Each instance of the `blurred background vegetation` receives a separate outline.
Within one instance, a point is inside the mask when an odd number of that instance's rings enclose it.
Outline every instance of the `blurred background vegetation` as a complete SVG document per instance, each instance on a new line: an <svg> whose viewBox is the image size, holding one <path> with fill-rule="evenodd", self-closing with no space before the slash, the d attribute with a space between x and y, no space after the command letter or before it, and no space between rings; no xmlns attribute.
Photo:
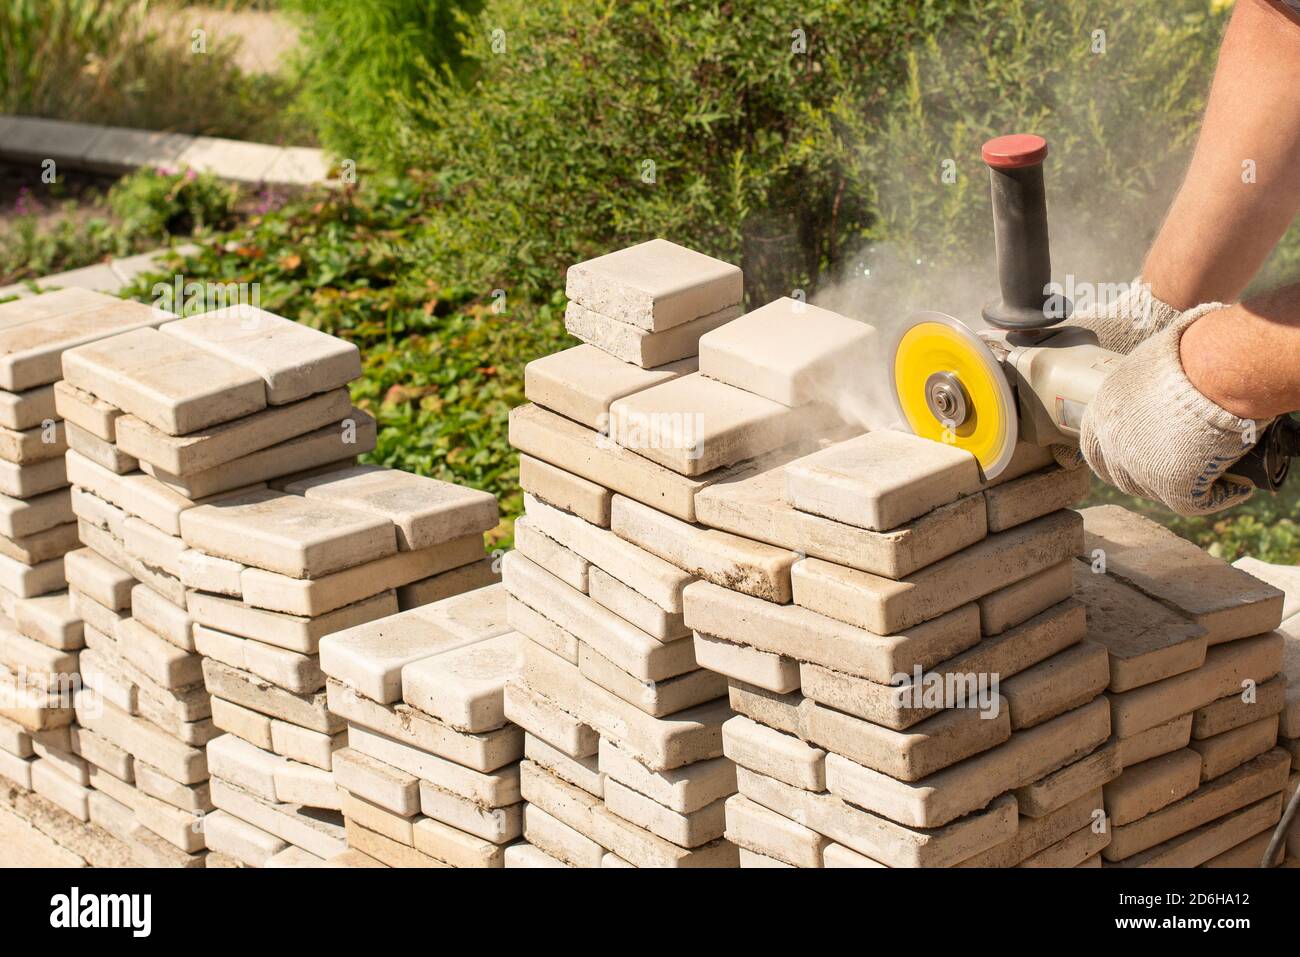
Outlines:
<svg viewBox="0 0 1300 957"><path fill-rule="evenodd" d="M1033 129L1050 139L1049 193L1056 269L1082 280L1122 283L1134 275L1187 162L1231 3L1224 0L871 0L605 0L285 0L220 5L228 16L274 18L275 52L271 69L249 69L234 41L219 37L200 66L187 47L196 5L118 0L19 0L0 8L0 110L319 145L359 168L356 183L288 196L225 195L176 171L145 171L94 196L100 210L84 255L187 237L201 250L172 264L190 279L259 282L265 307L358 342L367 362L355 396L382 424L375 460L498 492L510 517L521 509L516 462L506 439L507 410L522 401L522 367L529 359L571 345L562 324L564 269L572 262L660 235L742 265L751 306L797 289L847 314L875 322L924 306L971 317L993 288L992 251L981 141L1008 130ZM1256 500L1219 519L1189 521L1128 501L1228 559L1247 552L1273 561L1300 561L1294 495ZM78 265L73 215L50 215L57 198L28 198L46 204L21 241L0 239L0 272L18 277ZM1292 234L1265 269L1260 284L1297 278L1300 236ZM64 29L35 28L35 10L56 10Z"/></svg>

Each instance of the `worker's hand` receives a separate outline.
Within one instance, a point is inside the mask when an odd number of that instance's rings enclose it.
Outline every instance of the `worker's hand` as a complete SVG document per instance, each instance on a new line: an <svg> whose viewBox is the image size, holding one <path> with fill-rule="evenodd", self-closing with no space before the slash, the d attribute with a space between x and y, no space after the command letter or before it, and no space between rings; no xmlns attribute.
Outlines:
<svg viewBox="0 0 1300 957"><path fill-rule="evenodd" d="M1230 466L1248 452L1269 422L1239 418L1205 397L1187 379L1180 360L1179 345L1184 330L1204 314L1224 307L1216 302L1190 309L1169 327L1144 341L1106 378L1083 414L1080 451L1099 478L1127 493L1161 502L1183 516L1214 513L1244 501L1254 489L1250 481L1225 475Z"/></svg>
<svg viewBox="0 0 1300 957"><path fill-rule="evenodd" d="M1063 326L1076 326L1091 330L1096 334L1100 345L1105 349L1127 355L1142 342L1173 324L1182 315L1178 310L1152 295L1149 285L1139 276L1121 292L1104 303L1095 304L1089 308L1077 311Z"/></svg>

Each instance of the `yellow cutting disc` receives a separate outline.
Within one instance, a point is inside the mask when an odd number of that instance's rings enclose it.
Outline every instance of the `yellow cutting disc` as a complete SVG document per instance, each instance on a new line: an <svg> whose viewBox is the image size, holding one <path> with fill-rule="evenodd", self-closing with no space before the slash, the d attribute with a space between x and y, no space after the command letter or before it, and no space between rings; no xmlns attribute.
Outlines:
<svg viewBox="0 0 1300 957"><path fill-rule="evenodd" d="M964 324L942 313L921 313L897 336L890 368L891 382L898 410L905 424L917 435L962 448L974 454L986 478L996 477L1008 464L1017 442L1018 420L1012 392L1001 366L986 343Z"/></svg>

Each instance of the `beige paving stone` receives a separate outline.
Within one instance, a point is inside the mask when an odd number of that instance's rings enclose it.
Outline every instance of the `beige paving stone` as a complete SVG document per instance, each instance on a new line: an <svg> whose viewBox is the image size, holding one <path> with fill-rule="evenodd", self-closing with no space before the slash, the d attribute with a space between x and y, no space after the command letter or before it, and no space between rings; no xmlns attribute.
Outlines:
<svg viewBox="0 0 1300 957"><path fill-rule="evenodd" d="M315 656L309 656L252 640L224 634L204 626L196 626L194 633L197 648L201 655L213 657L232 667L241 669L280 688L300 695L311 694L324 689L326 679Z"/></svg>
<svg viewBox="0 0 1300 957"><path fill-rule="evenodd" d="M287 763L284 759L261 749L233 735L224 735L209 743L207 754L210 771L213 777L235 785L250 793L271 801L275 800L275 773Z"/></svg>
<svg viewBox="0 0 1300 957"><path fill-rule="evenodd" d="M531 640L573 664L578 664L580 643L575 636L519 600L513 595L507 595L507 621L511 628L526 636Z"/></svg>
<svg viewBox="0 0 1300 957"><path fill-rule="evenodd" d="M46 690L57 688L68 676L77 673L78 651L55 649L28 638L14 630L8 622L0 621L0 661L13 673L25 676L28 681Z"/></svg>
<svg viewBox="0 0 1300 957"><path fill-rule="evenodd" d="M95 691L105 700L109 701L126 713L136 715L139 711L139 688L131 680L115 657L88 648L80 654L79 665L82 684ZM88 629L87 634L94 634Z"/></svg>
<svg viewBox="0 0 1300 957"><path fill-rule="evenodd" d="M31 735L20 726L6 718L0 717L0 749L19 758L27 758L33 755Z"/></svg>
<svg viewBox="0 0 1300 957"><path fill-rule="evenodd" d="M483 537L473 534L431 548L413 552L401 552L315 579L299 579L258 568L246 568L241 574L241 592L244 603L253 607L298 616L317 617L392 590L480 560L483 556Z"/></svg>
<svg viewBox="0 0 1300 957"><path fill-rule="evenodd" d="M1275 749L1202 786L1187 797L1127 825L1112 828L1112 842L1102 853L1107 861L1121 861L1280 791L1285 787L1290 756L1280 749Z"/></svg>
<svg viewBox="0 0 1300 957"><path fill-rule="evenodd" d="M823 854L823 866L827 868L882 868L884 865L844 846L831 842L825 848Z"/></svg>
<svg viewBox="0 0 1300 957"><path fill-rule="evenodd" d="M1277 794L1240 809L1125 859L1121 865L1127 867L1175 867L1230 866L1213 862L1255 834L1267 838L1267 833L1280 818L1282 806L1282 794ZM1260 867L1266 848L1266 842L1259 845L1254 857L1236 866Z"/></svg>
<svg viewBox="0 0 1300 957"><path fill-rule="evenodd" d="M505 713L508 719L570 758L579 759L597 754L600 738L595 730L561 708L548 698L518 681L508 681L504 691Z"/></svg>
<svg viewBox="0 0 1300 957"><path fill-rule="evenodd" d="M521 842L505 846L504 852L504 867L508 869L513 868L523 869L550 868L567 868L571 866L553 857L531 844Z"/></svg>
<svg viewBox="0 0 1300 957"><path fill-rule="evenodd" d="M1202 866L1212 868L1251 868L1261 866L1271 837L1270 831L1265 830L1204 862ZM1284 844L1276 850L1273 860L1267 866L1279 866L1286 857L1286 848ZM1234 813L1244 816L1250 809ZM1270 802L1275 799L1265 799Z"/></svg>
<svg viewBox="0 0 1300 957"><path fill-rule="evenodd" d="M398 843L411 847L415 846L414 824L418 814L418 788L417 790L417 811L408 816L401 816L356 794L343 791L341 801L343 814L346 820L354 822L364 828L382 835Z"/></svg>
<svg viewBox="0 0 1300 957"><path fill-rule="evenodd" d="M694 848L721 838L725 829L725 800L719 800L686 815L667 808L608 777L605 786L605 801L608 811L682 847Z"/></svg>
<svg viewBox="0 0 1300 957"><path fill-rule="evenodd" d="M30 757L20 758L5 751L0 751L0 774L17 784L22 789L28 791L32 790L31 771L34 761Z"/></svg>
<svg viewBox="0 0 1300 957"><path fill-rule="evenodd" d="M419 796L418 779L414 776L352 749L347 747L335 753L333 773L338 786L403 818L409 818L419 812Z"/></svg>
<svg viewBox="0 0 1300 957"><path fill-rule="evenodd" d="M695 504L701 524L817 558L891 578L901 578L984 539L986 531L986 511L980 495L968 496L891 531L872 532L796 510L785 501L784 474L780 468L752 464L725 471L697 495Z"/></svg>
<svg viewBox="0 0 1300 957"><path fill-rule="evenodd" d="M612 852L621 859L636 867L735 867L739 863L735 846L725 841L715 841L695 849L686 849L665 840L607 810L601 800L562 781L530 762L525 762L521 770L525 798L531 805L539 805L550 814Z"/></svg>
<svg viewBox="0 0 1300 957"><path fill-rule="evenodd" d="M291 760L327 771L332 770L334 752L346 746L346 731L329 735L303 728L287 722L276 720L271 723L271 750Z"/></svg>
<svg viewBox="0 0 1300 957"><path fill-rule="evenodd" d="M145 327L113 337L111 346L100 340L68 350L63 356L64 378L72 385L94 395L171 435L183 435L260 410L266 403L260 380L245 370L209 352Z"/></svg>
<svg viewBox="0 0 1300 957"><path fill-rule="evenodd" d="M801 734L801 712L804 699L801 693L780 694L729 679L729 704L733 711L765 726L796 737Z"/></svg>
<svg viewBox="0 0 1300 957"><path fill-rule="evenodd" d="M694 636L696 662L699 666L741 681L779 693L788 693L799 689L800 683L799 663L791 659L696 632Z"/></svg>
<svg viewBox="0 0 1300 957"><path fill-rule="evenodd" d="M1097 573L1085 561L1072 562L1075 595L1088 607L1089 635L1110 652L1111 690L1121 692L1200 667L1205 661L1206 638L1204 629L1109 575Z"/></svg>
<svg viewBox="0 0 1300 957"><path fill-rule="evenodd" d="M693 356L658 368L644 369L610 355L591 345L584 344L533 360L524 366L525 395L528 400L592 429L603 432L607 430L609 409L612 402L650 387L696 371L697 362Z"/></svg>
<svg viewBox="0 0 1300 957"><path fill-rule="evenodd" d="M1115 732L1118 737L1129 737L1189 712L1242 688L1242 681L1263 682L1277 673L1281 665L1284 641L1280 633L1272 632L1210 648L1202 667L1126 692L1109 695Z"/></svg>
<svg viewBox="0 0 1300 957"><path fill-rule="evenodd" d="M31 787L34 792L47 799L82 822L89 820L88 796L89 789L65 776L49 761L39 758L31 763Z"/></svg>
<svg viewBox="0 0 1300 957"><path fill-rule="evenodd" d="M31 465L19 465L0 459L0 494L19 499L29 499L63 487L69 483L67 476L66 463L56 457Z"/></svg>
<svg viewBox="0 0 1300 957"><path fill-rule="evenodd" d="M388 866L352 848L325 860L322 864L314 866L329 868L348 868L352 867L383 868Z"/></svg>
<svg viewBox="0 0 1300 957"><path fill-rule="evenodd" d="M1282 670L1288 680L1284 706L1281 714L1279 730L1281 736L1285 738L1300 738L1300 619L1293 618L1288 620L1277 630L1283 637L1284 642Z"/></svg>
<svg viewBox="0 0 1300 957"><path fill-rule="evenodd" d="M125 523L128 513L114 504L110 503L96 494L79 487L71 488L70 504L72 512L77 521L87 523L97 528L108 532L120 541L125 533Z"/></svg>
<svg viewBox="0 0 1300 957"><path fill-rule="evenodd" d="M333 423L203 471L183 476L173 474L147 461L141 461L141 469L167 487L190 499L199 499L234 491L256 483L274 482L277 486L290 483L279 481L286 478L294 480L319 471L332 472L355 463L355 456L375 449L377 426L372 416L354 407L346 417Z"/></svg>
<svg viewBox="0 0 1300 957"><path fill-rule="evenodd" d="M977 461L968 452L905 433L881 429L855 437L795 460L785 467L786 500L796 509L856 527L886 532L979 490L981 482Z"/></svg>
<svg viewBox="0 0 1300 957"><path fill-rule="evenodd" d="M1032 727L1091 701L1104 690L1110 678L1107 650L1102 646L1086 640L1002 682L999 689L1010 709L1013 732Z"/></svg>
<svg viewBox="0 0 1300 957"><path fill-rule="evenodd" d="M118 474L125 474L137 469L140 463L132 456L123 452L120 448L85 431L75 424L65 423L67 442L66 446L75 450L100 465Z"/></svg>
<svg viewBox="0 0 1300 957"><path fill-rule="evenodd" d="M187 745L147 721L129 715L97 695L83 689L76 694L76 716L79 723L178 782L184 784L196 784L208 778L205 752Z"/></svg>
<svg viewBox="0 0 1300 957"><path fill-rule="evenodd" d="M1282 613L1283 621L1300 612L1300 573L1295 565L1271 564L1250 556L1244 556L1231 563L1235 567L1266 583L1274 586L1284 592L1284 603Z"/></svg>
<svg viewBox="0 0 1300 957"><path fill-rule="evenodd" d="M358 851L389 867L398 868L443 868L448 866L437 859L366 828L350 818L346 820L346 839L351 849Z"/></svg>
<svg viewBox="0 0 1300 957"><path fill-rule="evenodd" d="M522 835L522 819L523 801L507 806L489 808L439 787L426 780L421 780L420 784L422 812L427 816L494 844L504 844Z"/></svg>
<svg viewBox="0 0 1300 957"><path fill-rule="evenodd" d="M672 811L688 815L710 806L736 792L735 771L730 759L714 758L669 771L654 771L647 768L632 755L608 740L602 740L598 761L599 771L604 778L614 780Z"/></svg>
<svg viewBox="0 0 1300 957"><path fill-rule="evenodd" d="M138 823L180 850L191 854L205 849L204 836L202 829L203 816L197 813L177 808L141 792L135 813Z"/></svg>
<svg viewBox="0 0 1300 957"><path fill-rule="evenodd" d="M332 773L294 761L287 761L277 769L275 776L275 787L276 799L279 803L298 804L306 807L341 810L341 797L335 785Z"/></svg>
<svg viewBox="0 0 1300 957"><path fill-rule="evenodd" d="M69 592L74 612L83 619L83 632L88 628L94 628L111 637L118 621L129 613L110 609L73 587Z"/></svg>
<svg viewBox="0 0 1300 957"><path fill-rule="evenodd" d="M33 745L36 758L49 764L52 769L57 771L67 778L84 787L90 785L87 760L63 747L53 747L42 744L39 740L34 740Z"/></svg>
<svg viewBox="0 0 1300 957"><path fill-rule="evenodd" d="M603 436L535 405L524 405L510 411L509 442L519 452L552 465L563 463L564 469L596 485L625 495L688 522L696 521L694 499L708 481L680 475L611 442Z"/></svg>
<svg viewBox="0 0 1300 957"><path fill-rule="evenodd" d="M263 800L220 779L214 777L211 784L214 805L321 858L328 858L346 849L342 826L337 821L337 817L291 805L276 804Z"/></svg>
<svg viewBox="0 0 1300 957"><path fill-rule="evenodd" d="M565 582L580 591L584 591L595 601L661 642L670 642L690 635L690 630L685 625L683 613L666 611L633 589L627 586L597 567L590 566L587 588L578 588L570 582ZM529 557L534 563L550 569L554 566Z"/></svg>
<svg viewBox="0 0 1300 957"><path fill-rule="evenodd" d="M754 802L739 794L727 798L725 836L742 850L742 867L755 865L746 862L744 851L794 867L821 868L823 855L830 842L821 835Z"/></svg>
<svg viewBox="0 0 1300 957"><path fill-rule="evenodd" d="M0 554L0 588L8 595L13 595L17 599L30 599L63 589L67 585L62 558L56 558L31 566Z"/></svg>
<svg viewBox="0 0 1300 957"><path fill-rule="evenodd" d="M0 535L0 554L27 564L37 564L60 556L76 548L79 543L76 524L71 522L53 526L25 537L11 538Z"/></svg>
<svg viewBox="0 0 1300 957"><path fill-rule="evenodd" d="M398 547L407 551L423 549L477 532L485 532L495 527L498 521L496 498L488 493L393 469L371 466L356 466L352 468L316 476L287 485L285 491L327 504L356 510L389 520L396 527Z"/></svg>
<svg viewBox="0 0 1300 957"><path fill-rule="evenodd" d="M395 596L390 590L314 617L297 616L250 607L225 597L196 592L187 593L187 610L196 623L224 632L304 654L314 654L318 651L320 639L327 634L339 632L394 615L397 611Z"/></svg>
<svg viewBox="0 0 1300 957"><path fill-rule="evenodd" d="M177 647L187 651L194 651L194 644L192 630L194 622L185 608L173 604L165 598L141 583L132 588L130 602L132 617L140 624Z"/></svg>
<svg viewBox="0 0 1300 957"><path fill-rule="evenodd" d="M392 522L369 513L268 490L224 500L218 505L199 506L181 514L181 533L187 544L209 554L298 578L317 578L395 553L396 547Z"/></svg>
<svg viewBox="0 0 1300 957"><path fill-rule="evenodd" d="M1030 783L1071 762L1104 742L1110 730L1105 702L1095 702L1012 736L1004 743L911 783L899 780L833 752L825 757L827 790L854 805L913 827L938 828L988 805L997 795Z"/></svg>
<svg viewBox="0 0 1300 957"><path fill-rule="evenodd" d="M565 754L531 733L525 735L524 757L546 769L562 780L598 797L603 796L604 776L600 770L598 757L573 758Z"/></svg>
<svg viewBox="0 0 1300 957"><path fill-rule="evenodd" d="M853 407L863 403L861 370L870 367L877 341L874 327L820 307L783 296L725 325L700 339L700 372L712 378L791 407L811 401L837 401Z"/></svg>
<svg viewBox="0 0 1300 957"><path fill-rule="evenodd" d="M353 344L252 306L240 304L165 324L160 331L216 355L257 375L265 382L266 404L281 405L344 386L361 375L360 352Z"/></svg>
<svg viewBox="0 0 1300 957"><path fill-rule="evenodd" d="M828 408L818 405L803 405L793 408L693 373L638 392L612 402L609 415L609 435L616 443L682 475L697 476L779 449L807 433L838 421Z"/></svg>
<svg viewBox="0 0 1300 957"><path fill-rule="evenodd" d="M1102 791L1097 789L1050 813L1037 818L1021 816L1015 837L960 863L958 867L1011 867L1043 851L1084 827L1100 826L1099 817L1104 818Z"/></svg>
<svg viewBox="0 0 1300 957"><path fill-rule="evenodd" d="M578 664L581 674L591 682L654 717L663 717L719 698L726 694L726 678L704 667L665 680L645 681L634 677L585 644L579 646Z"/></svg>
<svg viewBox="0 0 1300 957"><path fill-rule="evenodd" d="M133 516L128 516L123 523L122 547L129 556L158 571L177 578L182 555L186 548L185 543L177 536L168 535L146 522Z"/></svg>
<svg viewBox="0 0 1300 957"><path fill-rule="evenodd" d="M320 858L300 848L289 846L272 856L266 863L266 868L274 868L291 869L322 866L325 862Z"/></svg>
<svg viewBox="0 0 1300 957"><path fill-rule="evenodd" d="M896 581L810 557L795 564L791 570L795 603L826 615L881 634L893 634L940 615L1055 564L1075 553L1082 527L1077 512L1061 511L987 538L960 553Z"/></svg>
<svg viewBox="0 0 1300 957"><path fill-rule="evenodd" d="M628 673L645 681L663 680L696 669L692 641L684 638L668 643L660 642L530 562L515 550L503 558L503 581L510 594L585 642Z"/></svg>
<svg viewBox="0 0 1300 957"><path fill-rule="evenodd" d="M83 634L82 621L74 609L67 591L16 601L13 620L19 632L51 647L68 650L76 649L83 645Z"/></svg>
<svg viewBox="0 0 1300 957"><path fill-rule="evenodd" d="M758 650L822 664L886 684L899 674L910 674L915 666L930 667L978 643L978 611L973 603L896 635L882 636L795 605L779 605L734 592L706 582L695 582L684 592L687 624L695 630L727 640L746 643Z"/></svg>
<svg viewBox="0 0 1300 957"><path fill-rule="evenodd" d="M178 689L203 681L199 655L185 651L158 636L133 618L127 618L119 622L115 635L118 646L125 659L153 680L168 689Z"/></svg>
<svg viewBox="0 0 1300 957"><path fill-rule="evenodd" d="M272 720L266 716L218 697L211 698L212 718L216 727L238 737L263 750L272 750Z"/></svg>
<svg viewBox="0 0 1300 957"><path fill-rule="evenodd" d="M1280 624L1284 596L1280 590L1220 561L1152 521L1116 506L1098 506L1082 510L1085 524L1085 546L1078 554L1089 555L1099 548L1105 553L1106 572L1180 612L1205 628L1208 645L1267 632Z"/></svg>
<svg viewBox="0 0 1300 957"><path fill-rule="evenodd" d="M0 494L0 533L12 540L36 534L73 521L75 517L72 511L70 491L64 487L23 500Z"/></svg>
<svg viewBox="0 0 1300 957"><path fill-rule="evenodd" d="M213 810L210 798L210 790L206 782L191 786L183 785L168 778L142 761L135 764L137 790L180 809L194 813L206 813Z"/></svg>
<svg viewBox="0 0 1300 957"><path fill-rule="evenodd" d="M401 668L401 688L403 701L458 730L473 732L490 731L505 724L504 703L504 686L507 681L519 675L522 667L522 644L526 639L517 633L511 632L408 663Z"/></svg>
<svg viewBox="0 0 1300 957"><path fill-rule="evenodd" d="M500 868L504 866L504 848L449 826L431 818L422 818L416 822L413 830L416 848L426 854L457 868Z"/></svg>
<svg viewBox="0 0 1300 957"><path fill-rule="evenodd" d="M622 495L613 497L610 528L620 537L672 564L694 577L702 578L722 587L781 604L791 600L790 567L799 556L791 550L778 548L725 532L685 522Z"/></svg>
<svg viewBox="0 0 1300 957"><path fill-rule="evenodd" d="M576 515L586 521L602 527L610 527L612 492L602 486L536 458L519 453L520 487L536 498Z"/></svg>
<svg viewBox="0 0 1300 957"><path fill-rule="evenodd" d="M1119 777L1105 786L1105 809L1114 827L1128 824L1186 797L1197 789L1201 782L1201 755L1191 748L1184 748L1128 767Z"/></svg>
<svg viewBox="0 0 1300 957"><path fill-rule="evenodd" d="M1169 721L1128 738L1119 739L1115 742L1119 751L1121 764L1125 768L1160 755L1187 747L1191 738L1192 714L1183 714Z"/></svg>
<svg viewBox="0 0 1300 957"><path fill-rule="evenodd" d="M753 771L805 790L818 792L826 790L825 767L826 752L793 736L760 724L742 715L737 715L723 724L724 755L732 761Z"/></svg>
<svg viewBox="0 0 1300 957"><path fill-rule="evenodd" d="M19 392L0 391L0 427L15 430L25 430L41 424L47 419L66 418L58 413L55 399L54 386L46 385Z"/></svg>
<svg viewBox="0 0 1300 957"><path fill-rule="evenodd" d="M899 867L950 866L1004 841L1016 832L1015 801L1008 794L996 799L984 810L960 819L942 828L922 830L911 828L850 805L834 795L807 792L741 768L737 773L740 793L749 799L887 866Z"/></svg>
<svg viewBox="0 0 1300 957"><path fill-rule="evenodd" d="M1287 688L1286 674L1282 674L1258 685L1253 685L1223 697L1193 712L1192 737L1198 739L1209 738L1280 713L1284 707Z"/></svg>
<svg viewBox="0 0 1300 957"><path fill-rule="evenodd" d="M604 689L583 680L575 667L537 646L531 644L525 647L524 684L551 701L563 701L566 709L572 709L573 715L636 756L643 764L654 770L670 770L702 760L718 757L722 754L721 723L732 714L724 698L662 718L650 716Z"/></svg>
<svg viewBox="0 0 1300 957"><path fill-rule="evenodd" d="M399 607L403 611L440 601L446 598L499 583L500 575L494 559L485 558L399 587L396 591Z"/></svg>
<svg viewBox="0 0 1300 957"><path fill-rule="evenodd" d="M1278 742L1277 729L1278 721L1275 716L1260 719L1250 724L1207 738L1192 741L1191 748L1200 754L1202 761L1200 781L1209 781L1274 748Z"/></svg>
<svg viewBox="0 0 1300 957"><path fill-rule="evenodd" d="M55 404L55 415L93 435L108 442L116 442L116 423L123 413L113 405L64 381L58 381L51 387Z"/></svg>
<svg viewBox="0 0 1300 957"><path fill-rule="evenodd" d="M614 320L571 300L565 310L565 329L573 336L617 358L644 368L658 367L698 354L700 337L741 315L740 305L729 306L658 332L649 332L632 325Z"/></svg>
<svg viewBox="0 0 1300 957"><path fill-rule="evenodd" d="M1089 827L1083 827L1056 843L1019 863L1017 867L1036 868L1064 868L1084 866L1109 844L1109 834Z"/></svg>
<svg viewBox="0 0 1300 957"><path fill-rule="evenodd" d="M431 783L467 801L489 808L502 808L519 801L518 765L510 765L489 773L475 771L435 755L423 752L404 743L357 725L348 728L349 747L353 750L413 775L422 781Z"/></svg>
<svg viewBox="0 0 1300 957"><path fill-rule="evenodd" d="M321 666L329 676L342 681L372 700L382 703L402 701L402 668L408 664L470 644L483 637L477 634L459 634L443 626L426 606L333 632L320 641Z"/></svg>
<svg viewBox="0 0 1300 957"><path fill-rule="evenodd" d="M663 239L655 239L570 266L566 275L566 295L600 313L648 331L668 329L722 308L740 303L742 294L742 276L740 268Z"/></svg>
<svg viewBox="0 0 1300 957"><path fill-rule="evenodd" d="M341 683L332 680L326 685L330 710L350 723L366 727L399 741L478 771L489 772L518 760L523 754L523 730L513 724L499 730L479 735L456 732L426 715L404 705L386 706L362 697Z"/></svg>
<svg viewBox="0 0 1300 957"><path fill-rule="evenodd" d="M19 466L33 465L63 455L68 445L64 422L50 420L27 429L19 431L0 426L0 458Z"/></svg>
<svg viewBox="0 0 1300 957"><path fill-rule="evenodd" d="M9 305L25 310L27 318L11 325L0 320L0 387L13 393L52 383L68 376L61 369L61 359L66 351L102 338L154 326L172 317L170 313L134 302L99 295L92 301L90 293L71 294L69 289L58 294L65 297L60 303L41 307L35 311L26 301Z"/></svg>
<svg viewBox="0 0 1300 957"><path fill-rule="evenodd" d="M536 804L524 807L523 836L530 844L554 858L574 867L601 868L605 850L597 843L546 812Z"/></svg>
<svg viewBox="0 0 1300 957"><path fill-rule="evenodd" d="M352 406L346 390L339 389L310 397L288 405L272 407L180 436L173 436L132 415L125 415L115 421L116 443L123 452L157 466L160 470L179 476L200 473L337 422L351 414Z"/></svg>
<svg viewBox="0 0 1300 957"><path fill-rule="evenodd" d="M525 493L525 506L528 519L540 531L643 595L668 613L682 612L682 591L692 580L690 575L666 561L607 530L591 524L536 499Z"/></svg>
<svg viewBox="0 0 1300 957"><path fill-rule="evenodd" d="M1117 778L1121 772L1117 742L1111 740L1080 759L1046 775L1033 783L1017 788L1013 791L1022 817L1036 818L1048 815L1067 805L1085 793L1089 793Z"/></svg>
<svg viewBox="0 0 1300 957"><path fill-rule="evenodd" d="M209 850L224 854L249 867L264 867L271 858L285 849L287 845L279 838L263 831L223 811L216 811L205 817L203 830Z"/></svg>
<svg viewBox="0 0 1300 957"><path fill-rule="evenodd" d="M1086 469L1067 470L1053 466L1049 468L998 484L986 490L985 498L988 511L990 532L1000 532L1063 508L1073 506L1088 495L1091 485L1092 473Z"/></svg>
<svg viewBox="0 0 1300 957"><path fill-rule="evenodd" d="M233 668L211 658L205 658L202 664L205 683L212 694L261 713L327 734L333 734L342 729L342 719L326 710L325 692L301 695L278 688L261 678L242 670Z"/></svg>

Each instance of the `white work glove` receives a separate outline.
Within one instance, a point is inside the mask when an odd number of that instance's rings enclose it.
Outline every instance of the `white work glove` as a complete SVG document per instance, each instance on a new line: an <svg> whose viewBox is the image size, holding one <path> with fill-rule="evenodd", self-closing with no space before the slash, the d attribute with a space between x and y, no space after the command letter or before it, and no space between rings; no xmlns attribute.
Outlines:
<svg viewBox="0 0 1300 957"><path fill-rule="evenodd" d="M1099 303L1073 314L1063 327L1081 327L1094 332L1102 348L1125 355L1129 354L1145 340L1169 327L1182 316L1181 312L1151 294L1149 285L1139 275L1122 292L1105 303ZM1084 459L1081 449L1066 445L1052 445L1050 450L1060 466L1072 471L1083 465Z"/></svg>
<svg viewBox="0 0 1300 957"><path fill-rule="evenodd" d="M1224 306L1215 302L1190 309L1167 328L1144 341L1107 376L1082 417L1081 446L1083 457L1099 478L1129 494L1158 501L1182 515L1204 515L1226 509L1247 499L1255 487L1248 480L1224 475L1227 470L1248 451L1271 420L1259 421L1240 418L1207 399L1189 382L1181 364L1179 346L1183 331L1201 316Z"/></svg>
<svg viewBox="0 0 1300 957"><path fill-rule="evenodd" d="M1095 333L1101 347L1127 356L1142 342L1173 324L1181 315L1180 311L1152 295L1148 284L1139 276L1112 300L1075 313L1063 326L1085 327Z"/></svg>

